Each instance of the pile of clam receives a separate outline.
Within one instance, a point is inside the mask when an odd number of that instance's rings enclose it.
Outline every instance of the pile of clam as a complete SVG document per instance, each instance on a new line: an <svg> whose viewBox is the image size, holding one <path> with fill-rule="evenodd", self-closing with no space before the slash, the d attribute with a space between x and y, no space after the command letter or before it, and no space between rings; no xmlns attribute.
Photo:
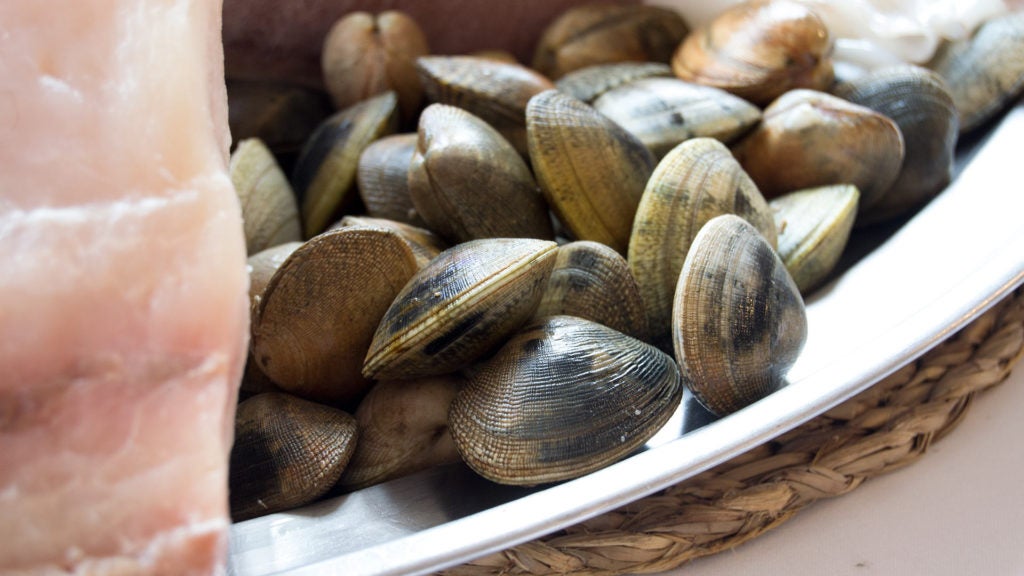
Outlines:
<svg viewBox="0 0 1024 576"><path fill-rule="evenodd" d="M238 520L303 505L324 496L362 488L433 465L460 460L495 482L530 485L571 479L616 461L638 449L670 419L686 388L715 415L733 413L781 387L806 338L803 296L829 278L855 227L906 216L938 193L948 182L958 133L983 123L1022 85L1022 15L990 22L962 46L948 46L932 69L905 65L850 79L834 78L829 30L804 4L783 0L740 4L692 32L677 13L649 6L582 6L549 24L529 68L506 54L432 55L418 26L402 13L350 14L335 24L325 41L322 60L327 95L288 86L229 83L232 128L237 140L230 169L243 206L251 273L252 335L231 463L231 511Z"/></svg>

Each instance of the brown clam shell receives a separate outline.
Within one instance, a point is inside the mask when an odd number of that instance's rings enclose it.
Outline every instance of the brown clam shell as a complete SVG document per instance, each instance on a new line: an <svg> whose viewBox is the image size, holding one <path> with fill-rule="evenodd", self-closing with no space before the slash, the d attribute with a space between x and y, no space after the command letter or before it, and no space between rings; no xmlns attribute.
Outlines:
<svg viewBox="0 0 1024 576"><path fill-rule="evenodd" d="M408 178L409 166L415 150L418 136L414 133L403 133L383 137L369 144L360 155L357 166L356 181L358 191L368 216L403 222L420 227L425 227L426 223L417 215L410 196L408 186Z"/></svg>
<svg viewBox="0 0 1024 576"><path fill-rule="evenodd" d="M528 166L511 144L483 120L460 108L442 104L430 104L420 116L417 145L410 164L408 185L413 206L429 228L453 244L481 238L514 237L553 239L554 235L547 205Z"/></svg>
<svg viewBox="0 0 1024 576"><path fill-rule="evenodd" d="M835 87L835 94L851 102L867 107L892 120L898 127L904 142L904 157L897 178L881 198L857 218L860 225L891 219L921 206L940 192L951 181L956 142L959 134L958 116L954 101L945 83L939 75L924 68L908 65L902 65L875 70L868 74Z"/></svg>
<svg viewBox="0 0 1024 576"><path fill-rule="evenodd" d="M829 32L820 17L803 4L787 0L761 0L740 3L725 10L705 26L688 35L673 56L672 65L675 74L681 79L720 88L762 106L767 104L787 91L797 88L827 90L834 80L831 57L833 48Z"/></svg>
<svg viewBox="0 0 1024 576"><path fill-rule="evenodd" d="M355 413L359 438L354 454L338 482L337 488L341 491L353 491L432 467L461 460L447 428L447 415L451 404L463 381L455 374L437 377L412 380L389 380L376 383L361 402Z"/></svg>
<svg viewBox="0 0 1024 576"><path fill-rule="evenodd" d="M417 59L417 67L427 99L431 102L447 104L464 109L485 121L500 133L525 157L527 151L525 129L525 109L531 97L540 92L555 88L550 80L533 70L519 64L472 56L426 56Z"/></svg>
<svg viewBox="0 0 1024 576"><path fill-rule="evenodd" d="M234 442L230 455L229 476L231 516L236 522L309 504L324 494L335 484L354 453L357 433L356 420L346 412L284 394L271 392L255 396L239 404L237 409Z"/></svg>
<svg viewBox="0 0 1024 576"><path fill-rule="evenodd" d="M538 42L533 61L533 67L554 80L572 71L593 65L629 61L643 62L650 61L667 63L676 48L689 32L688 26L678 12L662 7L639 5L621 5L594 3L570 8L549 24Z"/></svg>
<svg viewBox="0 0 1024 576"><path fill-rule="evenodd" d="M861 192L860 209L862 213L881 200L898 176L904 155L904 142L898 126L890 119L870 109L822 92L801 89L787 92L764 110L762 121L754 130L733 147L733 153L767 199L789 192L826 185L847 183L855 185Z"/></svg>
<svg viewBox="0 0 1024 576"><path fill-rule="evenodd" d="M343 406L351 405L365 392L370 382L361 375L362 362L378 323L397 294L418 269L416 260L407 243L397 233L377 228L345 227L318 235L293 252L273 276L254 310L252 321L252 352L261 369L283 390L307 399Z"/></svg>

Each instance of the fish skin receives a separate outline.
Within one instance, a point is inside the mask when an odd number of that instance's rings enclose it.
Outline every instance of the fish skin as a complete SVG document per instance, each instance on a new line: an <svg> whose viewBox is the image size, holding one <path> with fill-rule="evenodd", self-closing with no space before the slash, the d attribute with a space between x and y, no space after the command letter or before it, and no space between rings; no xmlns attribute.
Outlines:
<svg viewBox="0 0 1024 576"><path fill-rule="evenodd" d="M0 522L0 574L223 574L228 536L227 467L237 390L247 346L248 298L240 209L227 172L229 143L219 0L21 0L0 3Z"/></svg>

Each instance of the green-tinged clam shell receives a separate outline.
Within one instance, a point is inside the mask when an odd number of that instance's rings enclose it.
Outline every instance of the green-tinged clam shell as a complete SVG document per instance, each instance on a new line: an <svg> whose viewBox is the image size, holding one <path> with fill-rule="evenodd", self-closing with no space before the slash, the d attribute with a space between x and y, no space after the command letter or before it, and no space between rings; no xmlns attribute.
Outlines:
<svg viewBox="0 0 1024 576"><path fill-rule="evenodd" d="M555 259L557 245L551 241L531 239L508 238L476 240L460 244L443 252L415 275L394 299L377 328L363 366L363 373L368 379L406 379L450 373L465 367L496 347L530 318L539 302Z"/></svg>
<svg viewBox="0 0 1024 576"><path fill-rule="evenodd" d="M287 179L271 152L262 141L255 137L239 142L230 159L229 174L241 204L244 234L246 241L247 253L251 255L279 244L302 240L302 234L295 196Z"/></svg>
<svg viewBox="0 0 1024 576"><path fill-rule="evenodd" d="M669 77L673 76L671 68L668 64L657 62L618 62L609 64L598 64L575 70L558 79L555 83L557 89L579 100L589 104L604 93L609 90L642 78L657 77Z"/></svg>
<svg viewBox="0 0 1024 576"><path fill-rule="evenodd" d="M721 214L736 214L752 222L773 247L776 242L775 223L770 209L754 183L723 144L711 138L695 138L677 146L658 165L648 183L637 211L629 246L628 261L643 298L654 343L666 348L671 335L671 309L679 275L693 240L706 222Z"/></svg>
<svg viewBox="0 0 1024 576"><path fill-rule="evenodd" d="M463 390L456 397L449 414L449 425L455 444L466 463L484 477L505 484L531 485L577 477L617 461L641 446L663 426L681 402L682 390L678 369L670 356L647 344L599 324L570 316L553 316L531 325L509 340L493 357L474 367Z"/></svg>
<svg viewBox="0 0 1024 576"><path fill-rule="evenodd" d="M618 252L603 244L587 241L576 241L559 246L557 257L542 299L535 314L536 318L558 315L575 316L594 321L644 341L649 338L648 321L639 289L626 261Z"/></svg>
<svg viewBox="0 0 1024 576"><path fill-rule="evenodd" d="M758 231L739 216L723 215L708 221L694 240L680 276L673 308L673 341L684 384L705 407L720 416L734 412L766 396L783 385L785 375L798 356L806 339L807 323L803 302L798 289L777 254Z"/></svg>
<svg viewBox="0 0 1024 576"><path fill-rule="evenodd" d="M397 99L394 92L387 92L346 108L331 116L318 126L304 146L294 166L292 180L294 189L299 198L304 233L307 238L315 235L324 230L336 216L336 212L343 208L352 192L359 158L365 148L376 139L395 132L397 128Z"/></svg>
<svg viewBox="0 0 1024 576"><path fill-rule="evenodd" d="M947 44L941 47L929 66L946 80L958 111L960 130L965 133L974 130L993 117L1024 90L1024 12L1016 11L983 23L971 38Z"/></svg>
<svg viewBox="0 0 1024 576"><path fill-rule="evenodd" d="M778 230L778 253L802 294L807 294L821 283L836 266L848 242L856 215L859 192L853 185L835 185L793 192L774 199L768 203L774 214Z"/></svg>
<svg viewBox="0 0 1024 576"><path fill-rule="evenodd" d="M697 137L711 137L728 144L746 132L760 120L761 110L745 100L717 88L695 84L672 78L648 78L638 80L607 91L593 102L594 108L632 133L651 150L655 157L660 158L684 140Z"/></svg>
<svg viewBox="0 0 1024 576"><path fill-rule="evenodd" d="M626 251L636 209L655 164L653 156L637 138L586 104L556 90L549 90L532 98L527 109L527 133L531 161L539 184L552 209L576 239L601 242L622 253Z"/></svg>

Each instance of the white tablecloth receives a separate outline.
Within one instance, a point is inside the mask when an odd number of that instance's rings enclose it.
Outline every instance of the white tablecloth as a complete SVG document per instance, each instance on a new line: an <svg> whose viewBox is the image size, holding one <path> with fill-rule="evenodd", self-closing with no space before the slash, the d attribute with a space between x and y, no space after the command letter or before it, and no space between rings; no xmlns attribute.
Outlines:
<svg viewBox="0 0 1024 576"><path fill-rule="evenodd" d="M978 396L959 426L943 439L935 443L922 458L907 467L868 481L844 496L815 503L779 527L732 550L692 562L662 576L773 575L802 576L926 575L931 576L1000 575L1024 575L1024 366L1022 362L1006 382Z"/></svg>

